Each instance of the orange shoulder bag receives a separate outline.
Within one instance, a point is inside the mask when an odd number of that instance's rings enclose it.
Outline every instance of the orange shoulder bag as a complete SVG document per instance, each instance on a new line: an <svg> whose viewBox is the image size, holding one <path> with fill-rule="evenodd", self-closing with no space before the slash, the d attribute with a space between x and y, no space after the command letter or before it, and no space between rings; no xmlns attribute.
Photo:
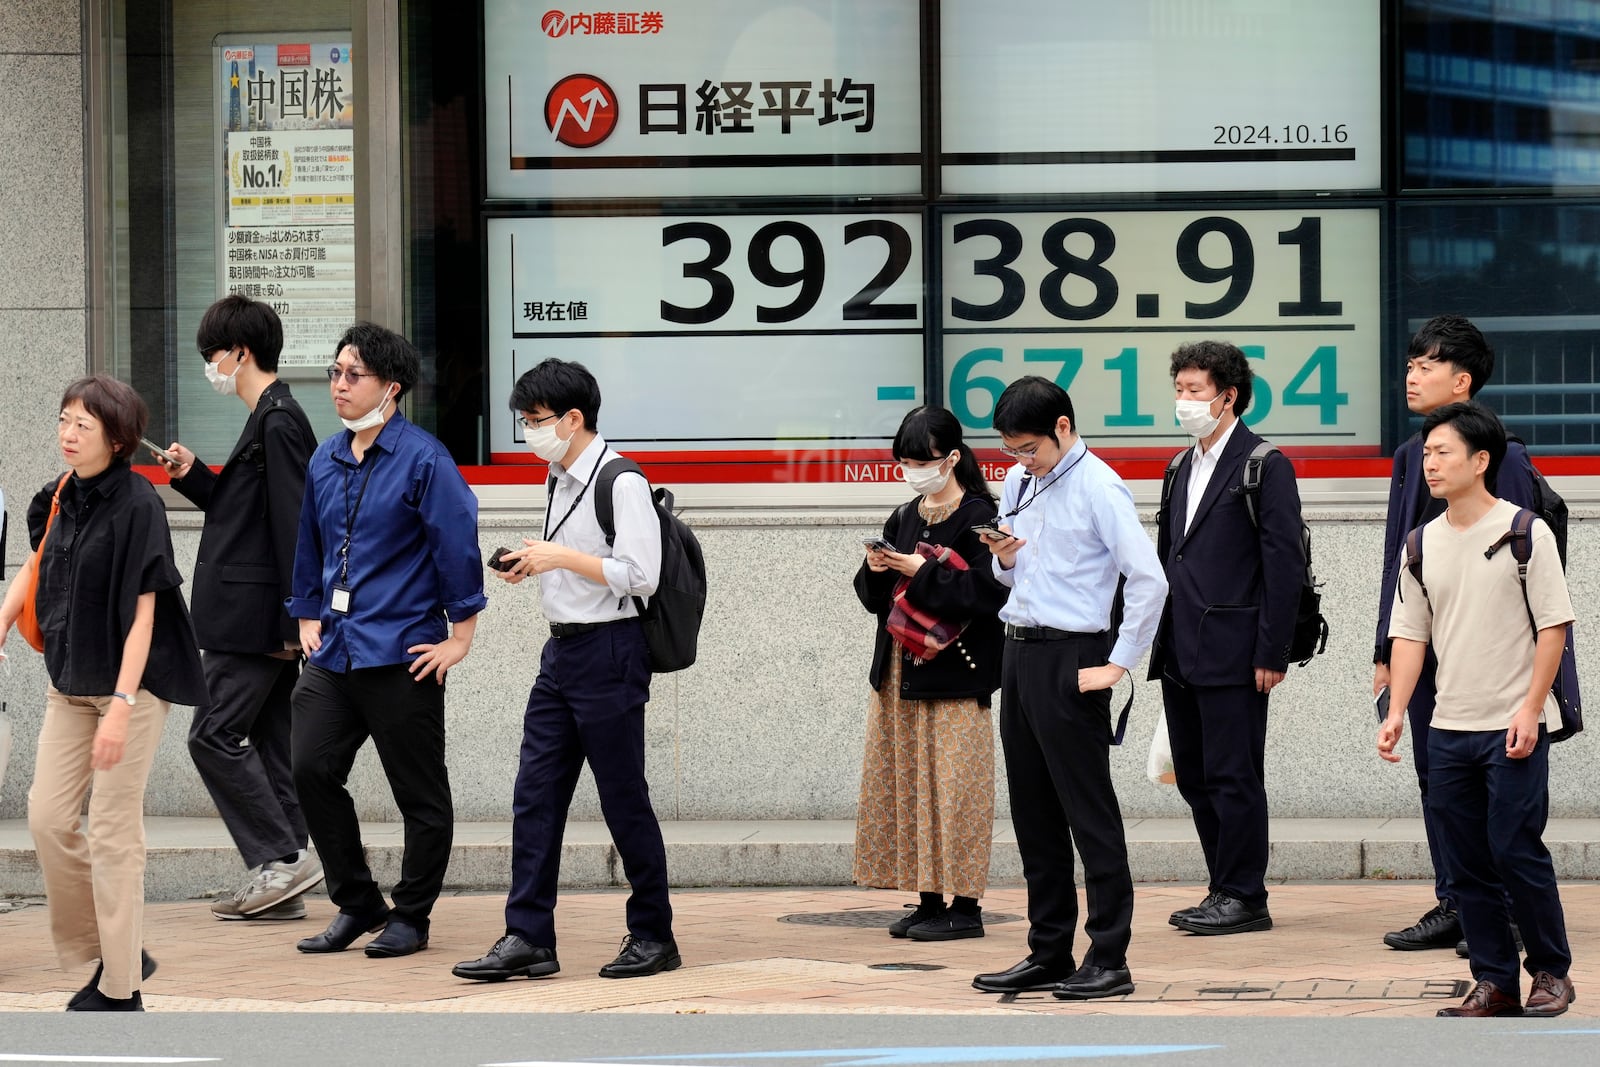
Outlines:
<svg viewBox="0 0 1600 1067"><path fill-rule="evenodd" d="M33 554L29 571L28 583L21 610L15 624L17 629L30 646L37 651L43 652L44 643L36 606L40 568L44 546L54 520L60 510L59 499L61 490L72 473L68 472L62 476L54 494L45 530L38 547Z"/></svg>

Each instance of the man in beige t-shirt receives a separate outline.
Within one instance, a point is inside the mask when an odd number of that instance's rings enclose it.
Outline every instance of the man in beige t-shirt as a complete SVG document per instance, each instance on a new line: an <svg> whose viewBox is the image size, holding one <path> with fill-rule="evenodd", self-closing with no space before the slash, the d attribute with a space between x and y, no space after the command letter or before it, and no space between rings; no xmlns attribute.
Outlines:
<svg viewBox="0 0 1600 1067"><path fill-rule="evenodd" d="M1412 742L1427 745L1430 770L1429 808L1439 832L1449 885L1466 936L1476 985L1462 1006L1440 1010L1439 1016L1560 1015L1573 1001L1570 950L1551 857L1541 838L1548 817L1548 728L1559 724L1559 710L1550 692L1573 613L1553 535L1541 520L1531 524L1532 551L1526 574L1526 606L1516 560L1505 539L1519 508L1494 496L1492 488L1507 446L1504 428L1494 413L1474 403L1454 403L1435 410L1423 423L1423 469L1431 494L1448 502L1446 512L1422 527L1421 582L1402 559L1391 616L1390 709L1376 739L1380 756L1394 763L1406 713L1430 641L1438 660L1436 705L1428 735ZM1526 1006L1520 1000L1517 950L1509 924L1515 920L1526 945L1526 970L1534 977Z"/></svg>

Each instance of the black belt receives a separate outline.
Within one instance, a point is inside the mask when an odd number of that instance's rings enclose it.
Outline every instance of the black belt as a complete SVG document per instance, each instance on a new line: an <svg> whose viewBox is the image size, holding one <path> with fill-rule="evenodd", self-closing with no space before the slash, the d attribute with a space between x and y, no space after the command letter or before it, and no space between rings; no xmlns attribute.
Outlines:
<svg viewBox="0 0 1600 1067"><path fill-rule="evenodd" d="M553 622L549 624L551 637L560 638L574 637L590 633L607 626L620 622L629 621L628 619L615 619L601 622L587 623L559 623Z"/></svg>
<svg viewBox="0 0 1600 1067"><path fill-rule="evenodd" d="M1021 626L1007 623L1004 627L1004 635L1007 639L1022 641L1058 641L1102 637L1106 631L1092 633L1062 630L1046 626Z"/></svg>

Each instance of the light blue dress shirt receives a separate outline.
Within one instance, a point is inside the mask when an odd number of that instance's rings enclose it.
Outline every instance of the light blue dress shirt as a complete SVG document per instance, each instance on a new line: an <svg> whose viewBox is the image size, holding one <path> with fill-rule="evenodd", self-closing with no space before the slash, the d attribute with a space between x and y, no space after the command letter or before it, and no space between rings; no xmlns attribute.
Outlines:
<svg viewBox="0 0 1600 1067"><path fill-rule="evenodd" d="M1027 543L1019 550L1014 568L1005 571L995 559L994 574L1013 591L1000 613L1001 621L1021 626L1044 626L1076 632L1097 632L1107 629L1119 574L1126 575L1123 621L1109 660L1131 672L1153 642L1168 587L1154 544L1139 521L1131 494L1121 479L1078 438L1050 473L1023 486L1024 470L1019 464L1008 471L1001 496L999 521Z"/></svg>

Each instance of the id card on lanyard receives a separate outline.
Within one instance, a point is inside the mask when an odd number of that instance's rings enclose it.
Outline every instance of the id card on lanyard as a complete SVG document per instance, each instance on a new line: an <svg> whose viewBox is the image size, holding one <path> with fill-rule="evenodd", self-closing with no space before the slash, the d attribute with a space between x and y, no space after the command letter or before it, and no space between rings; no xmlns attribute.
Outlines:
<svg viewBox="0 0 1600 1067"><path fill-rule="evenodd" d="M348 615L352 606L353 590L349 583L349 556L354 523L377 459L376 454L369 454L365 464L366 470L353 506L349 502L347 474L346 487L347 513L345 534L339 550L340 560L340 578L333 586L329 604L330 610L336 614Z"/></svg>

